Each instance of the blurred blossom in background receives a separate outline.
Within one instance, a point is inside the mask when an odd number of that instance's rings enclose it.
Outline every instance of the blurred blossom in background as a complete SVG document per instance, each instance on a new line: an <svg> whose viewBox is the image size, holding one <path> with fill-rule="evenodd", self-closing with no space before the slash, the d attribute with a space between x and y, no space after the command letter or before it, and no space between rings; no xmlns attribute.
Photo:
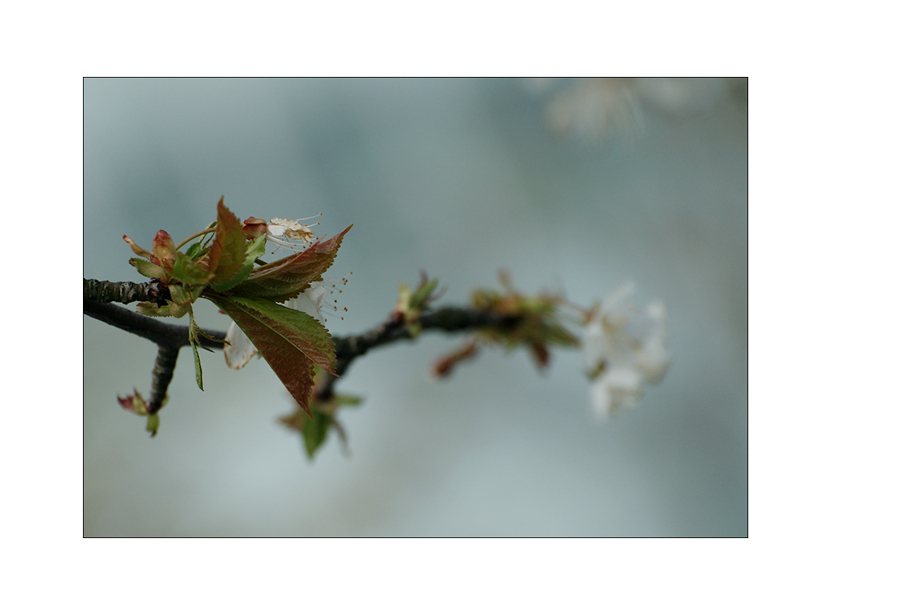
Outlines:
<svg viewBox="0 0 902 615"><path fill-rule="evenodd" d="M635 406L598 425L580 351L553 351L549 370L539 376L526 352L484 352L440 382L428 376L433 359L456 348L464 339L433 334L373 352L355 362L337 390L365 398L362 405L340 411L350 453L332 436L311 463L299 436L276 421L294 408L289 396L263 361L253 361L239 372L227 369L221 352L203 356L206 393L196 388L189 350L182 353L156 439L149 439L141 421L118 407L115 395L148 390L156 348L150 343L85 317L84 528L86 536L746 536L747 525L747 80L711 79L476 80L472 79L89 79L85 81L84 276L104 280L137 280L123 233L145 246L160 228L178 241L212 221L219 196L238 217L298 219L322 212L316 234L334 234L354 224L327 276L352 276L341 298L349 313L328 323L335 335L355 334L384 321L395 305L399 283L416 284L422 268L448 289L440 303L464 304L476 287L497 287L501 268L523 294L549 289L585 306L635 282L637 305L666 305L669 369L659 385L646 388ZM201 301L197 321L208 330L228 330L229 319Z"/></svg>

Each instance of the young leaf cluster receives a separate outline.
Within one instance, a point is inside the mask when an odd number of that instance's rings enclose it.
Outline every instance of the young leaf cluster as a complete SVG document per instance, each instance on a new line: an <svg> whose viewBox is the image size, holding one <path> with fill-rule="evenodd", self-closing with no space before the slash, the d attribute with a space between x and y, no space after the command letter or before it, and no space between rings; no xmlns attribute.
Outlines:
<svg viewBox="0 0 902 615"><path fill-rule="evenodd" d="M580 342L560 321L561 313L560 307L565 302L561 296L542 293L531 296L522 295L513 288L507 275L502 272L501 277L502 291L479 289L472 294L472 304L475 309L502 317L515 325L508 327L486 328L479 332L478 339L484 343L499 344L509 349L519 346L527 348L540 370L548 366L550 358L550 346L570 347L579 346ZM475 344L446 357L436 365L436 373L449 372L456 362L474 357L477 350Z"/></svg>
<svg viewBox="0 0 902 615"><path fill-rule="evenodd" d="M425 272L421 272L421 282L415 290L403 283L399 284L399 297L392 317L403 321L411 337L415 338L423 331L419 322L419 318L422 312L428 309L431 303L438 298L434 294L439 279L429 279Z"/></svg>
<svg viewBox="0 0 902 615"><path fill-rule="evenodd" d="M333 342L328 331L313 317L278 304L300 295L312 282L321 281L323 272L331 266L344 236L351 227L328 240L314 242L303 251L268 264L257 266L265 250L267 234L261 231L261 220L251 217L243 223L219 199L216 222L177 245L166 231L161 230L155 236L150 250L143 249L127 236L123 237L137 257L129 261L142 275L161 281L170 295L159 303L143 302L138 304L137 312L151 316L190 316L189 337L194 356L197 385L203 390L202 370L198 351L201 336L208 337L195 322L192 306L200 297L209 300L235 321L253 343L300 406L309 415L308 403L312 391L314 365L334 374L335 355ZM184 251L179 249L193 241Z"/></svg>
<svg viewBox="0 0 902 615"><path fill-rule="evenodd" d="M357 406L362 402L362 398L338 394L332 394L326 399L320 399L314 393L308 412L299 407L293 414L280 417L279 421L289 428L299 432L303 439L305 449L309 459L313 459L316 453L327 440L329 433L335 431L344 444L347 440L344 429L335 416L342 406ZM316 369L317 377L321 377L323 371Z"/></svg>

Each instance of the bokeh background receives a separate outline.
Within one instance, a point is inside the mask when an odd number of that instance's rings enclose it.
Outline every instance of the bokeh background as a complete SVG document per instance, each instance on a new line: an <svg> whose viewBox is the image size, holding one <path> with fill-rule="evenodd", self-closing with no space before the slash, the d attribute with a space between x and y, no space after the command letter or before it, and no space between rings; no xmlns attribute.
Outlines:
<svg viewBox="0 0 902 615"><path fill-rule="evenodd" d="M539 375L525 352L486 352L442 382L429 377L430 362L463 340L434 334L376 351L353 364L339 390L364 397L365 403L338 415L349 436L347 452L333 435L311 463L299 436L276 421L292 409L291 399L262 360L237 373L227 369L220 353L203 355L206 392L197 389L188 350L182 354L157 438L149 439L142 420L118 408L116 396L149 389L155 346L85 316L84 321L84 535L90 536L747 536L747 82L740 79L534 80L436 79L87 79L84 83L84 275L89 278L138 281L123 234L146 246L161 227L178 241L212 221L219 196L239 216L296 218L323 212L318 232L332 234L354 224L329 275L354 274L341 297L345 320L329 319L335 335L358 333L384 320L395 304L398 282L415 283L422 268L448 288L442 302L463 303L475 287L495 286L503 268L520 291L558 290L585 306L629 280L639 284L641 301L660 297L670 311L673 364L663 383L648 390L637 408L599 426L593 421L579 353L556 352L546 373ZM200 325L225 331L229 319L200 304Z"/></svg>

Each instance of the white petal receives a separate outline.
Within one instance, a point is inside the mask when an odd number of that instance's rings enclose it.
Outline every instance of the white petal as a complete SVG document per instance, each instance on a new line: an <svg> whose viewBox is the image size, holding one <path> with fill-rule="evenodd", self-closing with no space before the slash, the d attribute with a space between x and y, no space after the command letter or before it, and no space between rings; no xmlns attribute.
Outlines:
<svg viewBox="0 0 902 615"><path fill-rule="evenodd" d="M590 392L593 408L597 417L604 420L621 408L630 409L635 406L642 394L641 390L642 376L635 370L628 367L616 367L606 372L591 385Z"/></svg>
<svg viewBox="0 0 902 615"><path fill-rule="evenodd" d="M608 386L619 395L625 399L630 396L638 397L641 393L642 377L641 373L637 370L631 367L622 366L612 368L605 374L604 378Z"/></svg>
<svg viewBox="0 0 902 615"><path fill-rule="evenodd" d="M322 324L324 324L324 319L321 311L323 302L329 293L325 287L321 286L314 286L309 288L297 297L289 300L284 303L285 306L305 313L315 318Z"/></svg>
<svg viewBox="0 0 902 615"><path fill-rule="evenodd" d="M631 312L634 312L636 308L632 299L637 289L636 284L631 281L622 285L608 295L602 303L602 317L605 323L618 328L623 328L628 322Z"/></svg>
<svg viewBox="0 0 902 615"><path fill-rule="evenodd" d="M629 302L628 300L636 293L637 285L633 282L626 282L610 293L608 294L602 306L615 308L619 307Z"/></svg>
<svg viewBox="0 0 902 615"><path fill-rule="evenodd" d="M664 346L668 329L667 313L663 303L659 301L650 302L642 311L633 301L636 286L631 283L622 286L608 296L602 304L600 314L587 323L582 342L582 352L588 374L592 379L591 394L594 411L600 417L606 417L617 412L621 408L630 408L636 405L642 394L642 387L646 384L656 384L663 378L670 364L670 356Z"/></svg>
<svg viewBox="0 0 902 615"><path fill-rule="evenodd" d="M590 373L595 371L598 367L599 363L605 358L603 334L600 320L594 319L587 325L582 344L582 353L586 369Z"/></svg>
<svg viewBox="0 0 902 615"><path fill-rule="evenodd" d="M271 236L278 237L284 236L287 239L299 240L304 242L308 242L313 238L313 234L311 230L308 226L301 224L297 221L279 218L273 218L268 226L268 231Z"/></svg>
<svg viewBox="0 0 902 615"><path fill-rule="evenodd" d="M258 351L251 341L237 325L234 321L230 326L226 336L226 341L230 343L225 346L224 353L226 362L229 367L236 370L243 368Z"/></svg>
<svg viewBox="0 0 902 615"><path fill-rule="evenodd" d="M641 350L637 353L634 362L635 366L642 374L645 380L651 384L657 384L662 380L669 366L670 360L669 354L664 347L663 340L659 337L655 337L648 340Z"/></svg>
<svg viewBox="0 0 902 615"><path fill-rule="evenodd" d="M593 383L590 389L590 396L595 416L601 421L605 421L613 411L613 401L609 389L602 378Z"/></svg>
<svg viewBox="0 0 902 615"><path fill-rule="evenodd" d="M655 334L661 336L665 335L668 327L668 315L665 306L660 300L656 300L649 303L646 307L646 315L652 322L655 330Z"/></svg>

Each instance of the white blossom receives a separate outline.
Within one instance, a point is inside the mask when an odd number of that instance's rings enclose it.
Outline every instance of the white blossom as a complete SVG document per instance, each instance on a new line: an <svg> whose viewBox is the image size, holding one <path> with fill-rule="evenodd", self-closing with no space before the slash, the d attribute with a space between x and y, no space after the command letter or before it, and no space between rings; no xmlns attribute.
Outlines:
<svg viewBox="0 0 902 615"><path fill-rule="evenodd" d="M599 419L604 420L621 408L628 409L634 407L642 395L642 385L659 383L669 366L670 358L664 344L667 332L667 313L662 301L650 302L642 311L631 300L636 288L632 283L620 288L607 298L589 320L582 343L582 350L588 376L591 382L590 395L594 412Z"/></svg>
<svg viewBox="0 0 902 615"><path fill-rule="evenodd" d="M297 240L306 243L311 241L314 236L312 231L307 225L301 224L299 220L291 220L279 218L272 218L267 228L267 233L269 236L270 240L276 241L282 238L290 240Z"/></svg>
<svg viewBox="0 0 902 615"><path fill-rule="evenodd" d="M237 370L243 368L258 352L255 346L233 320L229 328L225 339L224 356L228 367Z"/></svg>
<svg viewBox="0 0 902 615"><path fill-rule="evenodd" d="M300 223L300 220L291 220L280 218L273 218L266 227L267 241L279 247L285 247L292 249L303 247L314 239L314 235L309 226Z"/></svg>
<svg viewBox="0 0 902 615"><path fill-rule="evenodd" d="M550 124L555 131L576 136L590 142L597 140L614 127L628 135L634 135L641 132L643 123L641 110L634 92L632 81L628 79L614 78L595 78L580 80L556 94L550 103L547 111Z"/></svg>

